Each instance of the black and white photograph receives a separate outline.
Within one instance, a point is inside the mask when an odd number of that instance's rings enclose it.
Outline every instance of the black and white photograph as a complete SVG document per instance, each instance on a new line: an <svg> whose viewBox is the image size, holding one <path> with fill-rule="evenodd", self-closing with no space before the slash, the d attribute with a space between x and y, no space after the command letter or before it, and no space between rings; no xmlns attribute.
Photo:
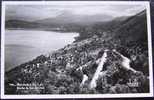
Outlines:
<svg viewBox="0 0 154 100"><path fill-rule="evenodd" d="M153 88L152 55L151 38L150 15L149 1L131 2L123 1L112 1L108 2L102 1L33 1L30 2L26 1L17 1L15 2L7 1L2 3L2 17L1 26L2 30L1 35L1 97L4 98L36 98L36 96L40 98L90 98L135 97L149 97L153 96Z"/></svg>

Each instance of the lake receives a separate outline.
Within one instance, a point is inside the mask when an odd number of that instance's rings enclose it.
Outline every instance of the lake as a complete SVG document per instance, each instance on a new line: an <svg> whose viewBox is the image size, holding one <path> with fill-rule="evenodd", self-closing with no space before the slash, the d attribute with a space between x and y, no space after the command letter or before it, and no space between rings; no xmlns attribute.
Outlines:
<svg viewBox="0 0 154 100"><path fill-rule="evenodd" d="M25 30L6 30L5 33L5 71L7 71L15 67L16 66L33 59L38 56L42 54L48 54L48 53L61 48L68 44L70 44L75 40L74 37L78 36L78 33L66 33L49 31Z"/></svg>

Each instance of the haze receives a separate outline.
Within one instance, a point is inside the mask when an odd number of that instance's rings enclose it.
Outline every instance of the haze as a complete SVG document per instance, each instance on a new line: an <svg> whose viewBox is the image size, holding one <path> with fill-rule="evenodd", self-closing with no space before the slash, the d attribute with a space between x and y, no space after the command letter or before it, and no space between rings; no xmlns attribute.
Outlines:
<svg viewBox="0 0 154 100"><path fill-rule="evenodd" d="M117 5L101 4L97 3L91 4L66 4L68 3L61 4L57 4L57 2L54 6L53 4L51 5L6 5L5 11L6 9L5 15L6 13L6 20L15 19L21 20L30 21L40 20L48 18L57 18L55 17L65 14L67 17L67 13L68 14L79 16L96 16L101 15L102 17L105 16L111 16L107 18L110 19L117 17L124 16L130 16L135 14L145 9L145 6L141 5Z"/></svg>

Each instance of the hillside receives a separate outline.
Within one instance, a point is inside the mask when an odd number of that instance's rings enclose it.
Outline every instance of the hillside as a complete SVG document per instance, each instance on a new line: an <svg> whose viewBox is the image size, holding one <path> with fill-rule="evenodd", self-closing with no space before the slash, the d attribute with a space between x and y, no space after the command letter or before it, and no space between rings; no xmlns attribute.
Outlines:
<svg viewBox="0 0 154 100"><path fill-rule="evenodd" d="M147 39L144 37L147 35L146 20L146 15L145 10L137 15L127 18L119 23L115 24L114 29L106 31L103 30L100 23L97 27L92 26L83 28L83 32L87 32L84 38L80 39L81 35L77 39L75 42L60 49L54 52L49 55L40 55L35 59L26 63L20 65L8 72L6 72L5 87L6 94L90 94L97 93L95 94L118 93L149 93L149 81L148 54L148 50ZM138 38L137 35L141 35Z"/></svg>

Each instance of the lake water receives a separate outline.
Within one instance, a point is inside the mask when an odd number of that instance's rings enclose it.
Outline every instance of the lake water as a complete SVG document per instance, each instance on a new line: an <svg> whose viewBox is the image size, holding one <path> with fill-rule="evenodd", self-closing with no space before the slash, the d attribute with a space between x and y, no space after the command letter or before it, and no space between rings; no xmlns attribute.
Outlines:
<svg viewBox="0 0 154 100"><path fill-rule="evenodd" d="M78 33L64 33L48 31L44 31L30 30L6 30L5 35L5 71L7 71L15 67L16 66L33 59L38 56L42 54L46 54L53 51L61 48L68 44L70 44L74 41L74 37L78 36Z"/></svg>

